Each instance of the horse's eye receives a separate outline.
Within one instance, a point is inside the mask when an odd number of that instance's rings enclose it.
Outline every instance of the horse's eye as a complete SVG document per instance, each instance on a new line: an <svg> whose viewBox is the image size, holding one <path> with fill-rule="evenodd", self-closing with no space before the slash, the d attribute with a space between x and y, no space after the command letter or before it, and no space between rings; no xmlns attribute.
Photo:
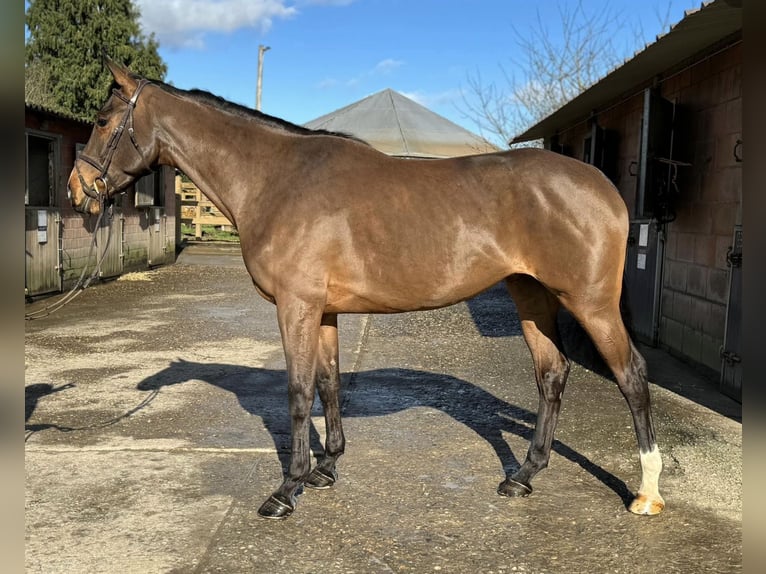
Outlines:
<svg viewBox="0 0 766 574"><path fill-rule="evenodd" d="M104 127L107 125L108 121L107 119L103 118L97 118L97 120L96 122L99 127Z"/></svg>

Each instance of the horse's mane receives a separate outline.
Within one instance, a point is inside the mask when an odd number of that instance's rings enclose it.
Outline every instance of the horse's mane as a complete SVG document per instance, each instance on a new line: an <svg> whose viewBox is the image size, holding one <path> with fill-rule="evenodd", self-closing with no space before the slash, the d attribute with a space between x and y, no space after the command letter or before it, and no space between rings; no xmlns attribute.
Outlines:
<svg viewBox="0 0 766 574"><path fill-rule="evenodd" d="M234 115L255 120L272 128L298 135L313 136L319 135L337 137L353 140L368 145L365 141L350 134L339 132L317 129L310 129L290 122L232 102L206 91L198 89L182 90L159 80L148 80L153 84L170 93L182 97L186 97ZM141 79L141 76L134 75L134 79Z"/></svg>

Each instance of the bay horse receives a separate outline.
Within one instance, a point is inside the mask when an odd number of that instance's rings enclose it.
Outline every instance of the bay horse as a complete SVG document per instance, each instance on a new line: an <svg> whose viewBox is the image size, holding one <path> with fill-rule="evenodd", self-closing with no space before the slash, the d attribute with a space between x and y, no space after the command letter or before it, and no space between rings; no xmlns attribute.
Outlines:
<svg viewBox="0 0 766 574"><path fill-rule="evenodd" d="M339 313L392 313L434 309L467 300L503 280L516 304L533 362L539 398L536 426L524 463L499 484L498 494L513 497L530 495L532 478L547 466L569 366L557 330L556 315L561 304L579 321L612 371L632 413L642 472L641 484L628 509L637 514L658 514L665 506L657 488L662 465L653 427L645 362L631 340L619 312L629 217L624 201L609 180L593 166L543 149L522 149L437 160L393 159L352 136L309 129L228 102L202 90L182 90L135 74L108 58L104 60L114 79L111 94L98 114L90 139L77 160L67 183L73 209L86 214L100 214L116 195L161 164L181 169L239 230L244 262L259 295L275 304L286 362L291 433L291 458L282 483L257 511L266 518L286 518L296 509L296 493L301 487L328 488L337 481L336 462L346 446L340 413L337 317ZM309 441L310 414L316 390L320 396L326 423L325 451L312 470Z"/></svg>

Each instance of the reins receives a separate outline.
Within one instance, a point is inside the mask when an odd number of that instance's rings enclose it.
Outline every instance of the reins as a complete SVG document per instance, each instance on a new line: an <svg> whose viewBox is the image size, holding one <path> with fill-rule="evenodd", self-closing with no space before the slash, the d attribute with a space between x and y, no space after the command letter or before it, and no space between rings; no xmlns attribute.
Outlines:
<svg viewBox="0 0 766 574"><path fill-rule="evenodd" d="M82 189L87 198L82 210L87 212L89 206L92 201L98 201L100 206L99 215L94 228L92 241L86 259L86 263L80 276L75 284L69 292L56 302L39 310L25 314L25 320L39 319L48 316L76 298L96 277L100 275L101 265L108 251L108 247L111 241L113 212L109 205L108 225L109 229L105 246L101 255L91 275L85 280L89 260L97 243L97 233L106 210L109 197L110 180L107 173L120 140L126 128L133 146L141 159L143 166L148 169L143 153L135 137L133 122L133 111L139 96L144 87L151 82L141 78L130 100L126 98L115 88L112 93L128 105L119 124L112 133L98 161L81 152L77 158L87 163L99 171L99 175L93 180L92 187L86 184L76 160L74 166ZM99 190L99 181L104 190Z"/></svg>

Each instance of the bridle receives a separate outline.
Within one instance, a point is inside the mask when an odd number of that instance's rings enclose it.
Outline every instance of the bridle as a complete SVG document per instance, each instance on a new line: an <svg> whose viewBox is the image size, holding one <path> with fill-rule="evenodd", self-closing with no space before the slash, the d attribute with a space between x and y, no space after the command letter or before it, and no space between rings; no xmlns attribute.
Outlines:
<svg viewBox="0 0 766 574"><path fill-rule="evenodd" d="M141 159L143 166L147 171L151 170L146 161L143 153L135 138L133 123L133 111L139 96L144 87L151 83L145 79L140 79L135 91L129 100L116 89L112 90L112 94L127 104L127 106L120 123L113 131L104 150L97 161L81 152L78 158L98 170L99 174L93 181L92 186L87 185L76 161L75 168L82 189L87 197L82 210L87 213L90 201L98 201L102 211L109 196L110 181L107 173L120 140L126 128L134 148ZM103 186L103 192L98 188Z"/></svg>

